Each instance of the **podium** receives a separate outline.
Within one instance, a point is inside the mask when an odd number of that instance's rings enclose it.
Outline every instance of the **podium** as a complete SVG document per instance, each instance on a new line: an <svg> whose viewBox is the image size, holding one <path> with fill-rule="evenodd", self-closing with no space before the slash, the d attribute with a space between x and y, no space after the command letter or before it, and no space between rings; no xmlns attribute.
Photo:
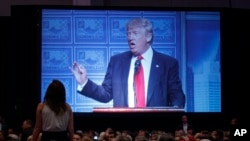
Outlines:
<svg viewBox="0 0 250 141"><path fill-rule="evenodd" d="M161 107L139 108L120 108L106 107L108 108L102 107L95 107L94 109L93 107L93 112L96 113L150 113L155 112L159 113L166 112L184 112L184 109L180 108L168 107Z"/></svg>

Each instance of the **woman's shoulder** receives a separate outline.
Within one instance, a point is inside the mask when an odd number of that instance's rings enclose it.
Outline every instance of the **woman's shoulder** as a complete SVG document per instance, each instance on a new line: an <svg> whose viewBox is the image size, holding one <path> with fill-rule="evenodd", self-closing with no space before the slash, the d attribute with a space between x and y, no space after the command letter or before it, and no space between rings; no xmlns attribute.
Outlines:
<svg viewBox="0 0 250 141"><path fill-rule="evenodd" d="M39 103L38 103L37 107L43 107L45 105L43 104L45 103L41 102Z"/></svg>
<svg viewBox="0 0 250 141"><path fill-rule="evenodd" d="M68 103L64 103L66 104L66 107L68 111L72 111L71 107Z"/></svg>
<svg viewBox="0 0 250 141"><path fill-rule="evenodd" d="M43 109L44 105L44 104L45 103L42 102L38 103L37 108L37 110L41 110L40 111Z"/></svg>

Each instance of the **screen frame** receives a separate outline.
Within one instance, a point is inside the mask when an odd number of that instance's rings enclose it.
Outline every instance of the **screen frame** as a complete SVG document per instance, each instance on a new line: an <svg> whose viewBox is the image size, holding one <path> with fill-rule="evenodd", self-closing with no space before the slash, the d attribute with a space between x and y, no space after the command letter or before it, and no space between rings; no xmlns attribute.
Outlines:
<svg viewBox="0 0 250 141"><path fill-rule="evenodd" d="M156 11L183 11L200 12L219 12L221 16L224 10L223 8L209 8L185 7L138 7L116 6L105 7L99 6L39 6L39 10L40 12L45 9L49 9L54 10L59 9L57 10L63 9L68 10L72 9L73 10L83 10L81 9L88 10L125 10L123 11L128 10L135 11L142 10L151 11L149 10ZM221 86L221 110L219 113L223 112L223 99L222 88L222 84ZM106 113L114 113L109 111L107 112L103 112ZM38 43L41 44L41 41ZM180 112L185 112L186 111L182 111ZM73 113L78 113L76 112L75 112ZM80 113L79 113L77 114L82 114ZM40 23L41 25L41 20ZM222 83L222 81L220 82ZM181 111L177 111L179 112ZM212 111L211 113L213 113ZM85 112L84 113L85 115Z"/></svg>
<svg viewBox="0 0 250 141"><path fill-rule="evenodd" d="M7 58L11 58L17 61L15 64L7 62L8 66L5 72L7 78L5 79L6 89L11 90L11 93L8 93L7 101L8 105L7 114L14 119L23 119L27 117L35 118L35 110L37 105L40 101L41 88L40 77L41 70L40 63L40 36L41 8L72 8L72 6L59 6L37 5L11 5L11 35L10 42L13 48L9 48L7 53L12 55ZM209 119L214 119L213 123L215 123L216 127L226 127L222 125L228 125L227 119L231 117L239 117L242 124L246 121L244 118L246 109L247 98L246 91L248 87L248 83L242 83L242 79L245 79L249 72L245 65L238 64L240 62L247 65L249 55L246 46L249 46L249 40L247 36L243 36L249 33L249 21L245 21L245 17L249 17L250 13L250 9L217 7L219 8L195 7L159 7L160 9L185 10L198 10L205 11L209 10L214 11L221 11L221 77L222 81L221 88L221 109L222 113L184 113L189 115L198 126L202 126L207 128L211 127L211 122L205 122ZM82 127L89 129L106 127L109 126L126 129L130 129L133 123L138 124L146 128L159 129L162 125L165 130L166 128L165 123L169 124L167 128L170 129L171 124L174 124L183 113L133 113L129 114L117 113L108 114L104 113L74 113L74 117L77 124L76 129L80 129ZM133 122L130 124L123 124L119 121L127 121ZM151 122L152 119L159 121L159 124L155 124L155 122ZM147 124L140 119L142 118L148 120ZM85 8L85 6L76 6L80 9ZM13 102L13 96L17 98ZM232 66L232 62L237 64ZM85 124L88 123L97 123L95 124ZM113 122L117 119L120 119L116 122ZM15 70L14 74L11 70Z"/></svg>

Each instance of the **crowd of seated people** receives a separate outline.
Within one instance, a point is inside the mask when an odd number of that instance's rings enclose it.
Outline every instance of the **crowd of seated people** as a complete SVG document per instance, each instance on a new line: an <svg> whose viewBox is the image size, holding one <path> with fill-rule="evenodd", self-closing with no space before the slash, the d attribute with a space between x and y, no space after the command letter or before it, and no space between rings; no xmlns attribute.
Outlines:
<svg viewBox="0 0 250 141"><path fill-rule="evenodd" d="M78 132L74 133L78 136L73 140L76 141L230 141L229 133L228 131L224 131L220 129L216 129L211 131L205 130L200 131L195 133L189 133L185 134L182 130L175 130L175 132L167 132L162 130L158 130L148 131L144 129L141 129L134 131L125 130L121 131L117 131L110 128L107 129L110 129L105 131L99 132L95 132L94 136L90 136L88 135L88 131L81 131L81 135L77 135L80 133ZM168 138L168 140L165 139Z"/></svg>
<svg viewBox="0 0 250 141"><path fill-rule="evenodd" d="M140 129L140 128L134 131L123 129L125 130L118 130L108 127L103 131L97 131L93 129L89 130L81 129L75 129L75 133L73 137L73 141L232 141L230 138L230 129L228 130L217 129L211 130L204 130L198 131L193 129L193 126L182 128L179 124L174 131L154 130ZM22 127L23 130L19 133L17 133L10 128L9 127L6 131L2 130L0 132L0 141L18 141L25 140L21 137L24 137L24 132L27 141L32 141L32 121L28 120L24 120ZM231 124L233 125L237 124L237 119L233 118ZM39 137L37 141L41 140ZM28 121L28 125L26 125L27 123Z"/></svg>
<svg viewBox="0 0 250 141"><path fill-rule="evenodd" d="M185 134L182 130L177 130L176 129L174 133L170 132L167 132L162 130L158 130L148 131L144 129L140 129L137 131L128 131L130 130L117 131L110 128L107 129L110 129L105 131L99 132L97 132L93 130L83 131L85 130L76 130L74 135L73 137L73 141L160 141L166 141L164 137L167 136L168 138L172 138L173 139L168 141L230 141L229 131L224 131L220 129L214 130L212 131L204 130L194 133L189 133ZM3 131L0 131L0 141L20 141L20 135L18 134L13 133L6 136ZM32 135L30 135L27 139L27 141L31 141L32 137ZM88 133L92 131L92 134ZM160 136L161 137L163 138L160 140Z"/></svg>

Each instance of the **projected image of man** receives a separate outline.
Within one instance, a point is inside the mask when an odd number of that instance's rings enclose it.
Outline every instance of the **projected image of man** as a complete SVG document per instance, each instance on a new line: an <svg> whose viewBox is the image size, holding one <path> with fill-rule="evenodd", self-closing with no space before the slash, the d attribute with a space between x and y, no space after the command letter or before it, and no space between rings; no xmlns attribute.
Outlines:
<svg viewBox="0 0 250 141"><path fill-rule="evenodd" d="M87 73L85 67L77 62L74 62L72 67L68 67L74 76L78 84L77 90L81 94L99 101L106 103L113 100L113 106L116 107L164 107L168 106L173 107L184 108L185 104L185 96L182 89L182 84L179 75L179 65L177 59L167 55L155 51L153 47L153 30L152 23L148 20L144 18L136 18L129 21L126 26L127 34L127 40L129 48L129 51L118 54L111 57L104 79L100 86L87 77Z"/></svg>

